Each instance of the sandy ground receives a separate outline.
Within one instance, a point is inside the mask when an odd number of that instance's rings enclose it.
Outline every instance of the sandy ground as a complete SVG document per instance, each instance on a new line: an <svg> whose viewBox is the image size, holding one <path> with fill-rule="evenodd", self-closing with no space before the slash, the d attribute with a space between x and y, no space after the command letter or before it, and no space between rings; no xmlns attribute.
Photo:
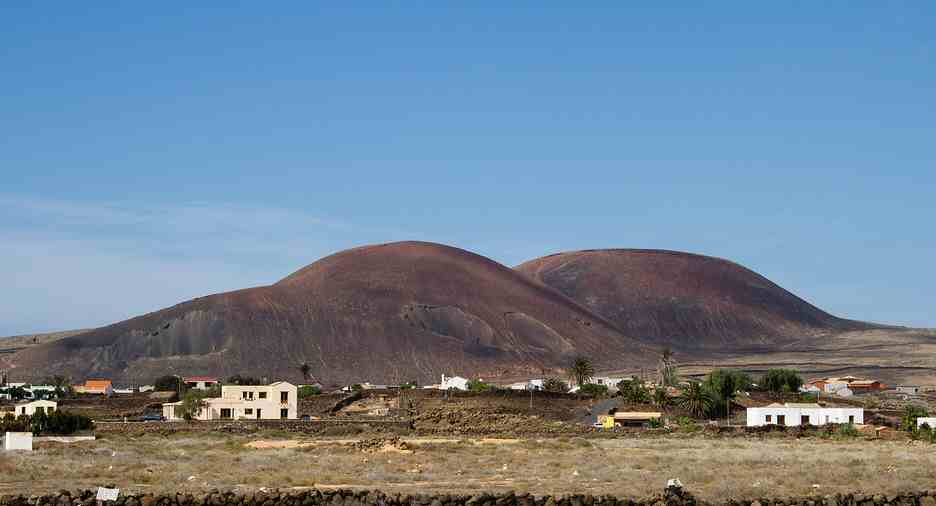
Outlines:
<svg viewBox="0 0 936 506"><path fill-rule="evenodd" d="M931 488L936 481L936 446L908 441L768 438L705 439L684 434L678 437L595 439L572 438L522 439L405 438L408 451L360 451L355 445L357 439L311 439L277 435L239 436L209 433L167 436L113 437L80 444L44 443L33 453L0 454L0 494L42 492L113 485L127 491L204 492L213 488L246 492L264 487L285 489L314 487L323 488L377 489L408 493L470 493L511 490L539 494L593 493L638 498L658 492L669 478L679 478L694 494L704 499L793 496L842 492L893 493Z"/></svg>

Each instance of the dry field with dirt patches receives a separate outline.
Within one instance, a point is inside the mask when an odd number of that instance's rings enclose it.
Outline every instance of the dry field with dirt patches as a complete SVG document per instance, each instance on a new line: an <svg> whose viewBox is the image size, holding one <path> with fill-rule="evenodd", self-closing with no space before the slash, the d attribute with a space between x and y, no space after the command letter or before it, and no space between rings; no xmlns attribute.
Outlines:
<svg viewBox="0 0 936 506"><path fill-rule="evenodd" d="M793 439L696 439L692 438L618 439L559 438L546 440L417 438L394 442L290 438L282 434L239 436L212 434L131 437L115 436L75 445L42 443L36 452L0 454L0 494L42 492L111 485L130 491L205 491L211 489L250 491L260 488L327 487L380 489L389 492L440 493L516 490L540 494L583 493L641 497L660 491L668 478L678 477L697 497L712 499L858 492L889 493L932 488L936 482L936 447L924 444L892 441Z"/></svg>

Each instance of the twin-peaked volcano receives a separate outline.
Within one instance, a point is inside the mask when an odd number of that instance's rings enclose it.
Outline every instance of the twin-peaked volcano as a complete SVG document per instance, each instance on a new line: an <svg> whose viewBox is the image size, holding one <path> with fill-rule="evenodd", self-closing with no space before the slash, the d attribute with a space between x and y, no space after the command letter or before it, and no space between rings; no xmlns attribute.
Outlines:
<svg viewBox="0 0 936 506"><path fill-rule="evenodd" d="M576 353L592 357L598 370L653 366L662 346L673 346L688 355L700 351L773 346L819 333L860 328L865 325L833 317L751 271L725 260L675 252L640 250L608 250L565 253L534 260L512 269L476 254L448 246L419 242L405 242L356 248L325 257L272 285L207 296L62 340L25 349L7 360L21 377L65 373L75 377L100 376L143 382L165 373L243 375L300 380L299 365L309 363L313 375L330 383L431 381L443 373L492 379L502 376L529 376L560 368Z"/></svg>
<svg viewBox="0 0 936 506"><path fill-rule="evenodd" d="M20 373L31 370L39 374L63 372L78 376L103 375L131 379L148 379L168 372L230 375L235 373L298 379L299 364L310 363L314 375L330 382L432 380L442 373L494 377L501 375L540 374L542 369L561 367L574 352L592 355L600 367L627 367L649 360L654 353L646 344L624 336L609 323L558 292L507 267L467 251L432 243L404 242L350 249L319 260L273 285L202 297L179 305L25 351L12 358Z"/></svg>

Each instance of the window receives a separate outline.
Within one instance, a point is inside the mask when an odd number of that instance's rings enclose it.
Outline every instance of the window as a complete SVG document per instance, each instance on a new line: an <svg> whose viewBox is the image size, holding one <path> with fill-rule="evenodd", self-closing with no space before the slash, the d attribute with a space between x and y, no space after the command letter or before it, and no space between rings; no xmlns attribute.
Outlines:
<svg viewBox="0 0 936 506"><path fill-rule="evenodd" d="M257 409L256 417L257 419L261 419L262 411L261 409Z"/></svg>
<svg viewBox="0 0 936 506"><path fill-rule="evenodd" d="M246 408L245 411L245 415L252 415L253 413L253 409L251 408Z"/></svg>
<svg viewBox="0 0 936 506"><path fill-rule="evenodd" d="M772 423L772 415L768 414L765 416L765 420L768 424Z"/></svg>
<svg viewBox="0 0 936 506"><path fill-rule="evenodd" d="M223 419L231 419L232 417L232 409L228 408L221 408L220 413L220 418Z"/></svg>
<svg viewBox="0 0 936 506"><path fill-rule="evenodd" d="M849 415L848 419L848 423L850 424L854 424L855 417L853 416L855 415Z"/></svg>
<svg viewBox="0 0 936 506"><path fill-rule="evenodd" d="M289 415L288 413L289 413L288 409L284 409L286 408L280 410L280 418L283 419L287 419Z"/></svg>
<svg viewBox="0 0 936 506"><path fill-rule="evenodd" d="M801 419L800 424L803 425L810 425L810 419L808 415L801 415Z"/></svg>
<svg viewBox="0 0 936 506"><path fill-rule="evenodd" d="M267 397L267 396L266 392L259 392L259 398L262 399L266 399Z"/></svg>
<svg viewBox="0 0 936 506"><path fill-rule="evenodd" d="M284 404L288 403L288 392L281 392L280 395L280 401L283 405Z"/></svg>
<svg viewBox="0 0 936 506"><path fill-rule="evenodd" d="M785 415L777 415L777 423L780 425L785 425Z"/></svg>
<svg viewBox="0 0 936 506"><path fill-rule="evenodd" d="M245 391L243 392L242 393L242 399L245 400L247 399L248 395L249 394Z"/></svg>

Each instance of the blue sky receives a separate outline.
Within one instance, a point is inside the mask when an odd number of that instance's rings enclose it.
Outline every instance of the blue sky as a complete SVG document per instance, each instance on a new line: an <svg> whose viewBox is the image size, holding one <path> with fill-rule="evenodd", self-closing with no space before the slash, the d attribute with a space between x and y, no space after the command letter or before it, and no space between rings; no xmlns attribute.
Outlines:
<svg viewBox="0 0 936 506"><path fill-rule="evenodd" d="M197 8L182 2L0 6L0 281L0 335L101 325L210 293L272 282L324 255L352 246L403 239L429 240L463 247L511 265L556 251L610 247L668 248L717 255L746 265L828 311L853 318L934 328L936 168L934 115L936 108L936 3L869 2L716 2L674 7L628 2L594 2L586 9L567 2L403 2L371 7L305 2L208 2Z"/></svg>

